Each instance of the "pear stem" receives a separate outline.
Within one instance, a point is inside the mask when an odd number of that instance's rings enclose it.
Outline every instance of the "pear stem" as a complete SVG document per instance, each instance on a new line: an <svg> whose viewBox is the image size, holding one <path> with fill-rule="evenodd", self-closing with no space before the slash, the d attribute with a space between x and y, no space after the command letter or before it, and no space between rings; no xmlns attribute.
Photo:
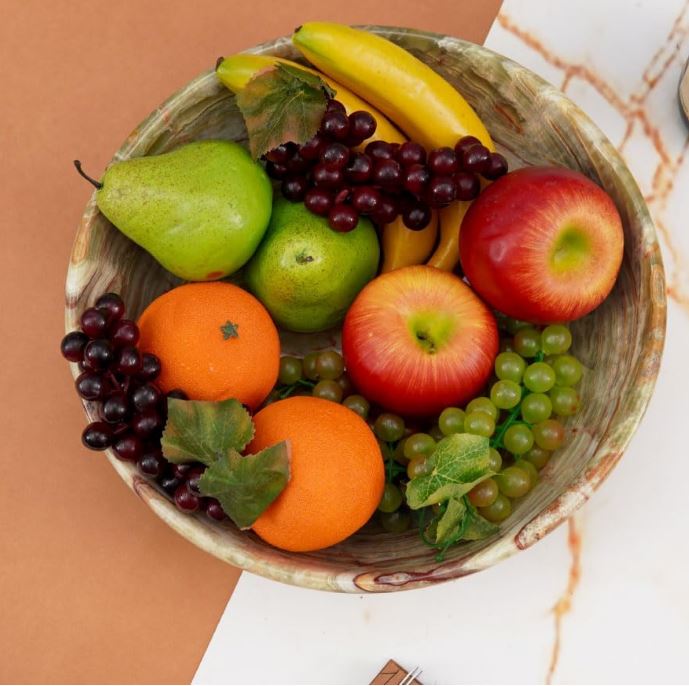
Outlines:
<svg viewBox="0 0 689 686"><path fill-rule="evenodd" d="M224 60L225 59L224 56L220 56L216 61L215 66L215 70L216 72Z"/></svg>
<svg viewBox="0 0 689 686"><path fill-rule="evenodd" d="M74 160L73 163L78 173L85 179L90 183L97 189L101 189L104 185L102 183L94 179L85 173L82 168L80 160Z"/></svg>

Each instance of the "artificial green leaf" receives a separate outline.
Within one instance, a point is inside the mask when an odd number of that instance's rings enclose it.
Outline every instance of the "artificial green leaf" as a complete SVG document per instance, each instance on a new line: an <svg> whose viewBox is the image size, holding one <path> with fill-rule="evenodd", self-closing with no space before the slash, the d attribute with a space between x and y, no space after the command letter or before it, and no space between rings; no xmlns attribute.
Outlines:
<svg viewBox="0 0 689 686"><path fill-rule="evenodd" d="M281 144L291 141L302 145L316 134L326 109L328 98L333 97L334 93L317 75L277 62L275 65L257 73L237 96L237 104L244 118L249 137L249 144L252 155L257 159L262 155Z"/></svg>
<svg viewBox="0 0 689 686"><path fill-rule="evenodd" d="M168 418L161 442L163 453L167 460L176 464L193 461L197 461L210 466L218 457L227 455L229 450L243 451L253 437L254 429L250 415L237 399L230 399L218 402L204 401L192 401L169 398L167 402L168 406Z"/></svg>
<svg viewBox="0 0 689 686"><path fill-rule="evenodd" d="M497 532L500 528L495 524L490 522L480 515L474 506L467 502L465 516L465 524L461 539L470 541L483 539Z"/></svg>
<svg viewBox="0 0 689 686"><path fill-rule="evenodd" d="M414 478L409 482L406 492L407 504L414 510L453 498L460 498L471 490L478 483L491 474L490 465L489 443L487 438L469 434L452 434L439 442L431 456L433 467L431 472L427 475Z"/></svg>
<svg viewBox="0 0 689 686"><path fill-rule="evenodd" d="M284 441L252 455L241 456L236 450L231 450L208 467L199 480L199 489L202 494L217 499L225 512L240 529L250 528L255 521L283 490L290 477L290 452L288 442Z"/></svg>
<svg viewBox="0 0 689 686"><path fill-rule="evenodd" d="M467 512L467 508L463 498L449 498L445 511L437 524L435 535L435 541L437 545L442 545L449 541L458 540L458 534Z"/></svg>

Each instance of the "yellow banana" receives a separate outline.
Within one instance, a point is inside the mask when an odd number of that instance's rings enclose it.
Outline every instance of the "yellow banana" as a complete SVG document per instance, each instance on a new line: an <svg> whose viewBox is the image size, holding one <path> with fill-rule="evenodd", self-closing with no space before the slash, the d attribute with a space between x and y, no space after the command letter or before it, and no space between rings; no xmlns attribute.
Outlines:
<svg viewBox="0 0 689 686"><path fill-rule="evenodd" d="M438 212L433 211L430 223L427 227L419 231L414 231L406 227L400 217L383 228L381 244L383 252L383 260L381 268L382 273L412 265L421 264L429 257L435 245L438 233Z"/></svg>
<svg viewBox="0 0 689 686"><path fill-rule="evenodd" d="M406 139L394 125L378 110L338 83L324 75L314 70L292 61L277 57L264 55L244 54L240 53L224 58L216 68L216 73L220 81L228 88L235 93L239 93L256 73L278 62L293 66L318 75L336 92L336 97L345 107L348 113L359 110L365 110L372 114L377 122L376 132L366 142L374 140L384 140L390 142L403 143Z"/></svg>
<svg viewBox="0 0 689 686"><path fill-rule="evenodd" d="M461 223L471 203L470 201L457 201L439 211L440 238L437 248L426 264L451 272L459 262L459 236Z"/></svg>
<svg viewBox="0 0 689 686"><path fill-rule="evenodd" d="M491 139L482 121L458 91L437 73L406 50L375 34L334 23L322 22L309 22L298 28L292 36L292 42L308 60L323 72L381 110L411 138L430 148L454 145L462 136L473 135L490 149L494 149Z"/></svg>

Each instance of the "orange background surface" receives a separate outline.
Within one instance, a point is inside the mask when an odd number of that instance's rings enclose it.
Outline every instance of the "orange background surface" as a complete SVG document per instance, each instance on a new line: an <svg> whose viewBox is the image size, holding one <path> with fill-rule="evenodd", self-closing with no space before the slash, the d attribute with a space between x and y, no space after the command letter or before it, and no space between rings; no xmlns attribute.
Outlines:
<svg viewBox="0 0 689 686"><path fill-rule="evenodd" d="M167 96L214 63L217 58L291 31L306 19L413 26L482 42L498 9L499 0L348 0L336 3L288 0L194 0L95 2L91 0L0 0L0 203L2 242L0 253L0 398L3 433L0 454L0 682L189 682L237 580L239 572L201 552L166 527L122 483L101 455L84 450L79 441L84 419L66 363L59 357L59 341L63 333L63 287L73 234L91 190L72 170L71 161L78 156L96 177L129 131Z"/></svg>

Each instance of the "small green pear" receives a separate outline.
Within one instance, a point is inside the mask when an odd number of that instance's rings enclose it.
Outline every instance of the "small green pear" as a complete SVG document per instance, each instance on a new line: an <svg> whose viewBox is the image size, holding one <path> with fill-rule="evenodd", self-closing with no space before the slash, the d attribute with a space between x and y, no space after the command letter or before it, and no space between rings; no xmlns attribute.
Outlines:
<svg viewBox="0 0 689 686"><path fill-rule="evenodd" d="M96 200L99 210L123 233L146 250L165 268L182 279L193 281L213 280L229 275L244 265L255 252L268 226L272 209L272 186L264 169L238 144L220 139L190 143L165 154L130 159L115 163L106 170L101 182L96 182L85 175L76 161L77 169L97 187Z"/></svg>

